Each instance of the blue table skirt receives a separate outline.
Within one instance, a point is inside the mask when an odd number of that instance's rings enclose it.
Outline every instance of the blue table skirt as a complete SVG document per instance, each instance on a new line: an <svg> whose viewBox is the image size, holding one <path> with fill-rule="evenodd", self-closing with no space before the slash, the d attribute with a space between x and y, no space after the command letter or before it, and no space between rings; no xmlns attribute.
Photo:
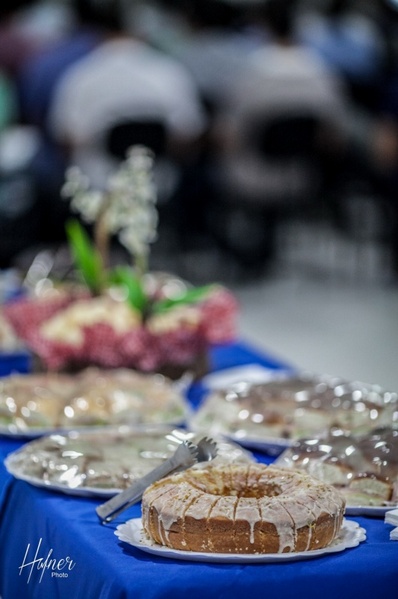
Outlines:
<svg viewBox="0 0 398 599"><path fill-rule="evenodd" d="M133 506L109 525L104 526L99 523L95 510L101 499L75 497L34 487L23 481L14 480L6 471L2 463L6 454L20 446L21 440L0 439L0 596L4 599L145 599L187 599L240 599L244 597L265 597L269 599L359 599L398 598L398 543L389 540L391 526L384 524L382 519L359 517L352 518L367 530L367 540L359 546L342 552L305 561L271 564L215 564L172 560L147 554L119 541L114 534L117 525L128 519L140 516L140 505ZM245 346L241 344L213 350L213 366L219 368L256 362L271 368L287 367ZM199 388L193 390L193 401L197 403L200 393ZM49 566L57 566L58 570L40 567L46 560ZM257 455L263 461L271 461L269 456Z"/></svg>

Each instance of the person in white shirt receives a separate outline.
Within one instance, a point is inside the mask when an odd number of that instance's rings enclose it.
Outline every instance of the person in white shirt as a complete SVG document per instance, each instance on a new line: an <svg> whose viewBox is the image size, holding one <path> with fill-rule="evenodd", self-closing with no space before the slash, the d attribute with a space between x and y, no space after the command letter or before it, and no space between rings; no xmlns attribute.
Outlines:
<svg viewBox="0 0 398 599"><path fill-rule="evenodd" d="M130 120L159 120L164 124L167 134L168 150L180 158L193 147L206 128L206 117L194 83L183 67L175 60L154 49L148 44L132 37L131 33L124 30L123 14L113 12L118 3L108 0L96 4L99 10L112 10L112 19L107 20L111 25L108 37L92 52L69 68L60 81L55 91L49 118L49 125L55 138L68 149L70 162L80 167L89 177L94 186L101 188L116 164L104 150L104 135L115 124Z"/></svg>
<svg viewBox="0 0 398 599"><path fill-rule="evenodd" d="M219 121L217 128L219 143L214 164L214 176L218 178L221 202L224 206L222 242L246 264L261 264L273 258L276 244L275 229L281 215L306 204L317 192L325 176L335 175L347 148L351 115L342 82L315 53L299 44L294 38L295 0L269 0L258 10L257 22L259 27L262 19L267 41L248 57L246 70L236 79L234 88L229 95L229 103ZM271 134L280 123L285 133L276 140ZM298 126L303 133L302 146L298 140ZM229 219L233 225L233 233L227 230ZM319 151L314 150L319 139ZM242 228L246 218L248 225Z"/></svg>

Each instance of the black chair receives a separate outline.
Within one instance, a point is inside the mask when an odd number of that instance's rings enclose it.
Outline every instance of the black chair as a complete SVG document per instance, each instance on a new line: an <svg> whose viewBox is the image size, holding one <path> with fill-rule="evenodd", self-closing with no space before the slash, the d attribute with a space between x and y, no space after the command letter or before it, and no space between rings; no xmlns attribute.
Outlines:
<svg viewBox="0 0 398 599"><path fill-rule="evenodd" d="M170 154L168 146L168 132L164 122L156 119L126 119L116 122L109 127L102 136L102 146L105 153L116 162L124 160L129 148L136 145L143 145L152 151L155 157L154 172L154 178L157 189L159 206L168 203L177 191L180 181L180 167Z"/></svg>
<svg viewBox="0 0 398 599"><path fill-rule="evenodd" d="M115 124L106 132L104 145L107 152L113 157L119 160L123 160L129 147L136 145L143 145L150 149L156 157L165 156L167 151L167 135L166 128L163 122L155 120L126 120Z"/></svg>
<svg viewBox="0 0 398 599"><path fill-rule="evenodd" d="M209 226L218 244L245 267L267 265L275 258L279 223L285 219L291 218L316 205L323 187L324 173L324 159L322 143L328 130L327 125L311 113L304 112L295 114L251 115L241 129L241 136L232 152L227 148L218 158L215 165L218 177L218 193L209 217Z"/></svg>
<svg viewBox="0 0 398 599"><path fill-rule="evenodd" d="M319 119L312 115L307 115L286 116L281 116L275 119L262 124L254 123L253 128L253 143L258 145L259 153L267 159L277 161L291 159L303 159L314 158L316 151L319 134L320 124Z"/></svg>

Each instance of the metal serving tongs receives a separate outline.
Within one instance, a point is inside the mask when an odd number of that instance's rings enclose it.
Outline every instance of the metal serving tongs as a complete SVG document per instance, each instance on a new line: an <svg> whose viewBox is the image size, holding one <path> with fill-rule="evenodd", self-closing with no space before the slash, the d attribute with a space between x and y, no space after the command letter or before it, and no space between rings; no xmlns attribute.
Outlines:
<svg viewBox="0 0 398 599"><path fill-rule="evenodd" d="M111 522L115 517L140 500L146 488L158 480L174 472L181 471L193 466L195 463L209 461L215 458L217 454L217 445L212 439L205 437L195 444L187 440L182 442L172 456L147 474L133 483L129 488L116 495L106 502L96 508L96 512L103 524Z"/></svg>

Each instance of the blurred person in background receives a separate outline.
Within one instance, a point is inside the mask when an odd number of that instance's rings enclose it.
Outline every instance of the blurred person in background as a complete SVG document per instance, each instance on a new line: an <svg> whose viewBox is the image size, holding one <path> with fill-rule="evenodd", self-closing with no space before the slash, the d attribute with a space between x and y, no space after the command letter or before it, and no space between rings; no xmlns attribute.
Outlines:
<svg viewBox="0 0 398 599"><path fill-rule="evenodd" d="M62 76L68 67L94 49L103 38L105 25L97 19L97 15L88 0L70 0L69 5L71 22L67 32L62 36L48 44L39 52L30 57L25 63L18 78L18 85L20 92L22 113L22 117L25 122L32 124L45 131L49 108L51 104L54 90L60 76Z"/></svg>
<svg viewBox="0 0 398 599"><path fill-rule="evenodd" d="M372 143L369 157L368 180L374 194L378 199L385 212L383 233L390 252L392 273L395 280L398 280L398 199L397 195L398 183L398 47L396 43L398 30L398 0L380 0L380 4L384 17L386 32L390 40L391 46L390 68L381 88L380 99L373 129Z"/></svg>
<svg viewBox="0 0 398 599"><path fill-rule="evenodd" d="M0 68L13 81L18 75L20 70L28 59L40 49L42 45L36 35L21 25L20 17L26 9L37 4L37 0L2 0L0 7Z"/></svg>
<svg viewBox="0 0 398 599"><path fill-rule="evenodd" d="M236 79L245 68L247 63L247 56L260 44L255 37L245 29L244 15L246 11L238 4L232 3L227 0L180 0L179 5L180 23L179 34L174 36L169 43L164 45L164 49L182 63L189 71L193 77L210 115L224 109L231 89Z"/></svg>
<svg viewBox="0 0 398 599"><path fill-rule="evenodd" d="M173 163L179 171L176 190L166 179L171 170L157 168L155 172L159 181L159 196L168 195L162 192L163 185L171 188L170 195L185 205L190 203L190 195L195 195L193 175L202 137L207 128L207 118L195 83L187 70L175 59L152 47L146 42L133 35L131 19L126 20L125 3L114 0L105 0L98 2L93 1L93 6L106 24L106 37L92 52L68 69L60 80L55 91L48 122L49 130L60 146L64 147L67 163L78 165L89 178L94 188L102 189L121 158L113 156L107 149L108 133L117 125L134 121L143 123L151 121L160 123L165 132L165 159L161 165ZM177 217L181 211L175 209ZM174 211L174 203L169 210Z"/></svg>
<svg viewBox="0 0 398 599"><path fill-rule="evenodd" d="M197 161L187 177L187 185L182 187L182 194L180 194L178 216L181 242L184 248L200 246L208 241L206 212L213 193L212 182L208 175L208 170L213 150L213 124L224 111L237 78L245 71L249 54L260 44L251 31L246 31L245 10L241 4L224 0L178 0L169 2L160 2L161 15L167 13L166 4L170 5L168 11L172 18L173 27L165 31L163 19L156 28L146 28L152 32L151 39L165 52L184 66L194 81L208 118L208 125ZM190 188L190 201L186 202L182 196L188 187Z"/></svg>
<svg viewBox="0 0 398 599"><path fill-rule="evenodd" d="M17 102L18 120L23 121L24 117L20 103L19 89L21 74L25 68L50 48L69 31L71 12L69 4L54 1L36 0L2 0L0 8L0 67L10 79L18 92Z"/></svg>
<svg viewBox="0 0 398 599"><path fill-rule="evenodd" d="M297 34L301 42L316 52L329 67L335 70L336 74L344 78L353 100L365 109L374 112L377 108L379 87L386 67L388 51L383 33L378 20L367 15L365 7L350 0L327 0L326 5L323 9L303 10L297 22Z"/></svg>
<svg viewBox="0 0 398 599"><path fill-rule="evenodd" d="M351 130L353 112L343 79L320 58L318 54L298 41L295 35L296 18L298 3L294 0L267 0L256 9L256 28L264 30L264 41L261 47L251 53L245 71L236 79L234 88L229 95L229 105L219 121L219 151L214 163L214 171L220 186L220 197L238 198L242 214L251 219L250 227L243 229L244 218L236 219L238 226L234 235L230 234L230 249L249 267L266 266L273 260L276 246L276 227L282 213L288 213L289 205L293 202L304 204L316 188L315 181L319 180L322 191L332 197L349 169L347 158L354 134ZM302 143L302 161L300 155L300 143L295 142L297 149L296 155L290 159L280 159L270 155L272 148L263 149L268 140L259 138L260 133L281 120L295 118L306 120L313 131L311 122L316 122L316 135L309 131ZM305 159L306 146L317 143L317 147L308 148L313 157L311 169ZM291 132L286 128L284 143L288 152Z"/></svg>
<svg viewBox="0 0 398 599"><path fill-rule="evenodd" d="M67 203L60 201L60 189L64 180L65 170L68 164L63 151L48 125L48 117L53 101L53 95L59 80L72 65L89 54L104 38L109 28L90 0L71 0L68 4L70 13L69 26L62 36L56 37L38 52L30 56L21 69L17 80L21 119L23 123L35 128L38 134L38 148L31 165L41 203L43 207L42 214L43 241L57 242L65 239L64 223L69 214Z"/></svg>
<svg viewBox="0 0 398 599"><path fill-rule="evenodd" d="M130 15L132 23L132 32L136 36L146 40L150 45L162 51L168 53L175 43L179 41L180 37L185 37L186 25L183 7L185 0L135 0L131 6Z"/></svg>
<svg viewBox="0 0 398 599"><path fill-rule="evenodd" d="M20 72L28 60L42 49L46 42L39 34L26 27L26 14L39 3L31 0L2 0L0 7L0 268L5 268L9 266L15 254L39 240L40 235L39 214L35 183L31 175L30 164L36 148L36 133L21 126L21 115L17 85Z"/></svg>
<svg viewBox="0 0 398 599"><path fill-rule="evenodd" d="M107 26L106 36L96 49L69 69L59 81L54 96L48 124L59 143L69 150L69 161L80 165L92 178L93 184L102 187L111 166L108 162L102 163L103 153L99 145L102 133L118 121L140 118L158 118L164 122L169 133L169 146L182 160L185 152L198 140L206 125L205 117L194 82L184 68L176 61L149 46L146 42L133 37L125 27L125 15L122 2L115 0L104 0L100 4L92 0L94 9L101 14Z"/></svg>

